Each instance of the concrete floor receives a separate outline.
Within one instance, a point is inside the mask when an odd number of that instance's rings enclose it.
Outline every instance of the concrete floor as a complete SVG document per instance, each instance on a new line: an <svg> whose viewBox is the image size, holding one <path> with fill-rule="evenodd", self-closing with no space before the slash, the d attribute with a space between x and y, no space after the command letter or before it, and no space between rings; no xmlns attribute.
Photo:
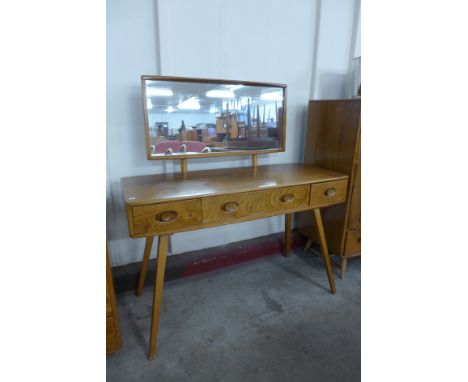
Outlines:
<svg viewBox="0 0 468 382"><path fill-rule="evenodd" d="M148 339L150 323L152 288L146 287L140 299L128 291L117 296L123 346L120 351L107 357L107 381L186 381L195 382L224 381L228 382L269 381L360 382L360 258L351 259L344 281L339 278L339 272L335 269L336 295L330 294L322 259L309 252L296 251L290 257L272 256L212 272L167 282L165 286L160 324L157 357L151 361L147 360Z"/></svg>

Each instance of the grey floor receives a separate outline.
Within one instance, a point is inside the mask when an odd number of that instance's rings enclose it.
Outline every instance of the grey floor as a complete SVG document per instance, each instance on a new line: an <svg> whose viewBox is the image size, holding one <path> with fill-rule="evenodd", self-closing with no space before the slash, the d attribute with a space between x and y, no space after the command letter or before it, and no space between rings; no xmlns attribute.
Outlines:
<svg viewBox="0 0 468 382"><path fill-rule="evenodd" d="M343 280L339 278L339 271L335 269L336 295L330 294L322 259L309 252L296 251L290 257L272 256L215 271L165 283L159 334L157 357L150 362L146 357L150 324L152 288L147 286L140 298L129 292L118 295L117 299L123 344L120 351L107 357L107 381L227 381L290 381L349 382L360 381L360 258L350 259L347 273Z"/></svg>

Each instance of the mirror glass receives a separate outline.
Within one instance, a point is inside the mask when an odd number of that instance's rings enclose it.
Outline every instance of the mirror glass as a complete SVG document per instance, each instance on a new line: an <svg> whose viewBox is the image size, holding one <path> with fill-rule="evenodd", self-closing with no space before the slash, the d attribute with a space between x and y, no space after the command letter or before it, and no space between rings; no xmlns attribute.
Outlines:
<svg viewBox="0 0 468 382"><path fill-rule="evenodd" d="M143 76L142 81L148 159L159 159L190 156L250 154L261 151L273 152L284 151L284 140L285 116L284 107L286 86L232 81L191 79Z"/></svg>

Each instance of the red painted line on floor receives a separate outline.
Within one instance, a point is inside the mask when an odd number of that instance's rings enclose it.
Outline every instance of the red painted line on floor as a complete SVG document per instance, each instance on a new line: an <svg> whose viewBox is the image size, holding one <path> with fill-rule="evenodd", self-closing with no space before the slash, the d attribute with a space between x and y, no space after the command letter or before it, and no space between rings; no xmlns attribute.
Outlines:
<svg viewBox="0 0 468 382"><path fill-rule="evenodd" d="M253 260L263 257L282 253L283 249L283 239L275 235L271 235L260 240L250 240L245 244L241 244L235 247L229 245L224 247L218 247L206 250L203 256L197 258L193 258L183 264L183 270L177 277L186 277L201 273L207 272ZM291 245L291 249L296 249L304 246L304 239L297 235L293 239Z"/></svg>

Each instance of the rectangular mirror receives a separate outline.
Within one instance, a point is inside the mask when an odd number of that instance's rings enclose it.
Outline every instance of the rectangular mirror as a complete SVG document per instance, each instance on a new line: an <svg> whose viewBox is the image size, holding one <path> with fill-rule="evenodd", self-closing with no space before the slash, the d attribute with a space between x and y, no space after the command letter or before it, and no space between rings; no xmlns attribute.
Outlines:
<svg viewBox="0 0 468 382"><path fill-rule="evenodd" d="M238 81L155 76L142 76L142 91L147 152L148 159L165 159L195 157L267 153L285 151L286 110L286 85Z"/></svg>

